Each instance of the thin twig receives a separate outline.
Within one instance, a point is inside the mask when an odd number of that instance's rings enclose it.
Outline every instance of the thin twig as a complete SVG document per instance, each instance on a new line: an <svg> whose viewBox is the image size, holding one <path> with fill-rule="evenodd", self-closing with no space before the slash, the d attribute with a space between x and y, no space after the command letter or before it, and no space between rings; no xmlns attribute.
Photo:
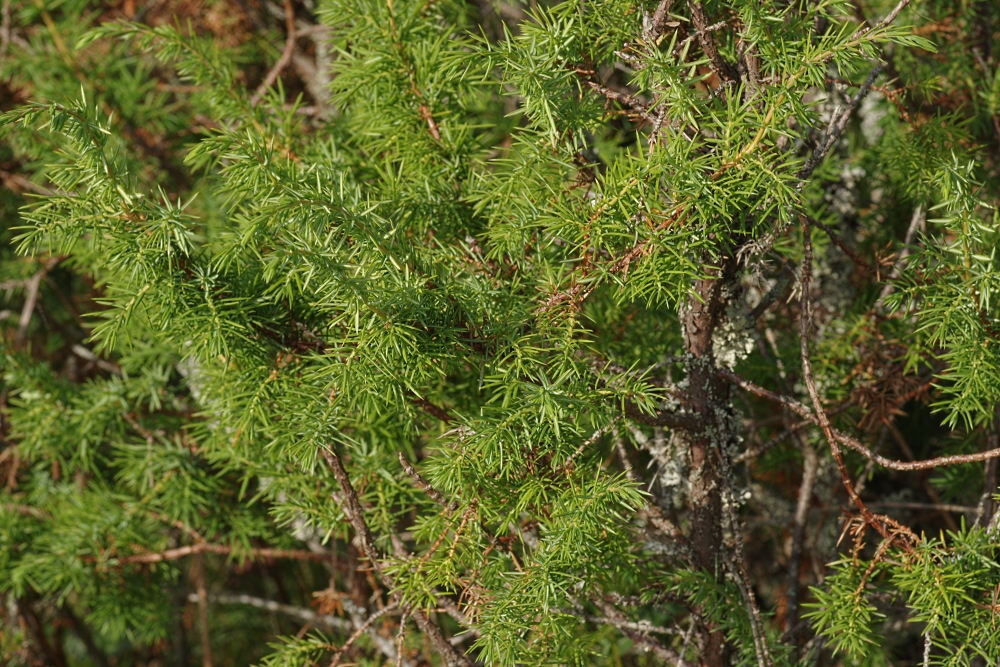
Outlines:
<svg viewBox="0 0 1000 667"><path fill-rule="evenodd" d="M283 51L279 59L267 74L265 78L256 90L250 101L251 106L256 106L270 87L276 82L281 73L291 61L294 53L296 41L298 35L295 23L295 11L291 0L284 0L284 12L287 36Z"/></svg>
<svg viewBox="0 0 1000 667"><path fill-rule="evenodd" d="M603 611L608 623L617 627L638 647L653 653L660 659L673 661L677 659L677 654L658 641L648 636L643 632L627 627L630 622L625 615L612 604L599 598L594 598L593 603Z"/></svg>
<svg viewBox="0 0 1000 667"><path fill-rule="evenodd" d="M618 92L591 80L585 80L584 83L593 90L607 98L618 102L631 109L633 113L647 122L653 125L657 124L657 118L653 116L649 113L649 105L642 102L629 93ZM578 73L582 70L577 70Z"/></svg>
<svg viewBox="0 0 1000 667"><path fill-rule="evenodd" d="M245 605L271 612L283 614L310 623L321 623L335 629L344 631L351 630L354 626L347 620L331 615L322 615L309 608L284 604L271 600L245 594L223 593L212 593L207 596L208 601L213 604ZM192 593L187 596L190 602L199 603L201 597L196 593Z"/></svg>
<svg viewBox="0 0 1000 667"><path fill-rule="evenodd" d="M888 279L882 290L876 303L876 308L881 308L885 300L894 290L894 281L899 278L905 265L906 260L909 255L918 230L922 228L926 220L926 213L922 205L918 205L914 211L905 238L903 247L895 263Z"/></svg>
<svg viewBox="0 0 1000 667"><path fill-rule="evenodd" d="M894 470L913 471L983 461L1000 457L1000 449L993 449L977 453L945 456L919 461L900 461L886 458L874 452L859 441L831 426L830 431L835 442L845 445L881 466ZM811 409L795 399L773 392L751 382L726 369L718 369L717 372L742 388L754 394L780 403L788 407L794 412L815 425L822 426L821 421Z"/></svg>
<svg viewBox="0 0 1000 667"><path fill-rule="evenodd" d="M402 452L398 452L398 456L404 470L425 492L429 496L436 502L445 507L449 514L457 508L459 503L455 500L449 501L427 481L426 481L406 458Z"/></svg>
<svg viewBox="0 0 1000 667"><path fill-rule="evenodd" d="M667 16L675 0L660 0L653 14L650 23L649 40L655 43L662 33L666 23Z"/></svg>
<svg viewBox="0 0 1000 667"><path fill-rule="evenodd" d="M567 460L564 467L568 468L576 458L589 448L593 446L601 437L615 426L622 417L619 415L613 418L609 423L599 428L585 441L581 444Z"/></svg>
<svg viewBox="0 0 1000 667"><path fill-rule="evenodd" d="M411 402L419 407L432 416L447 424L454 422L455 419L448 411L423 397L411 397Z"/></svg>
<svg viewBox="0 0 1000 667"><path fill-rule="evenodd" d="M222 555L229 555L234 552L247 555L254 559L285 559L322 562L330 559L329 555L303 550L260 548L253 548L245 550L228 546L205 543L199 543L167 550L162 552L138 554L120 557L111 556L107 560L112 560L117 564L149 564L172 561L189 556L207 553ZM82 556L84 562L96 562L103 560L95 556Z"/></svg>
<svg viewBox="0 0 1000 667"><path fill-rule="evenodd" d="M886 27L896 19L901 12L910 2L910 0L900 0L890 13L881 21L873 27L869 27L863 26L853 34L851 40L853 41L874 30L880 30Z"/></svg>
<svg viewBox="0 0 1000 667"><path fill-rule="evenodd" d="M818 469L818 456L814 448L807 442L800 439L800 443L804 456L803 474L799 489L794 520L786 597L787 618L786 629L790 630L796 626L798 619L798 599L802 554L806 533L808 511L812 502L812 497Z"/></svg>
<svg viewBox="0 0 1000 667"><path fill-rule="evenodd" d="M797 174L797 178L804 184L809 177L822 162L833 145L839 139L846 127L850 117L870 91L875 80L884 67L885 63L879 62L871 71L863 84L838 117L832 120L818 145L817 145L812 154Z"/></svg>
<svg viewBox="0 0 1000 667"><path fill-rule="evenodd" d="M31 321L37 302L41 281L47 269L42 269L35 273L27 283L26 290L26 297L19 320L18 330L15 339L15 347L21 347L24 343L28 327Z"/></svg>
<svg viewBox="0 0 1000 667"><path fill-rule="evenodd" d="M645 620L633 621L612 619L604 616L585 615L582 620L597 624L609 625L621 629L625 629L648 634L683 635L682 631L675 628L669 628L655 625L650 622Z"/></svg>
<svg viewBox="0 0 1000 667"><path fill-rule="evenodd" d="M712 70L725 82L736 81L736 76L732 67L721 55L716 44L703 6L698 0L688 0L688 5L693 23L697 31L699 42L710 63Z"/></svg>
<svg viewBox="0 0 1000 667"><path fill-rule="evenodd" d="M399 604L395 602L370 615L364 623L362 623L340 648L336 651L330 663L330 667L337 667L344 653L364 634L371 628L372 624L381 617L397 609ZM397 657L399 653L397 649Z"/></svg>
<svg viewBox="0 0 1000 667"><path fill-rule="evenodd" d="M364 517L362 505L339 456L330 448L320 446L320 453L331 469L340 489L339 498L342 502L343 511L354 529L362 551L371 563L375 572L388 588L394 588L394 578L383 570L381 556L373 535ZM444 636L440 628L422 611L418 610L413 615L415 621L423 633L427 636L435 650L442 656L449 667L472 667L474 663L466 656L456 651Z"/></svg>
<svg viewBox="0 0 1000 667"><path fill-rule="evenodd" d="M838 441L824 409L812 375L808 343L811 305L809 294L812 255L811 228L804 224L804 252L801 279L800 349L803 377L820 426L826 436L845 488L852 501L857 507L866 524L871 526L887 540L894 543L899 542L908 550L917 539L911 531L900 526L887 517L876 517L867 507L856 491L842 456Z"/></svg>

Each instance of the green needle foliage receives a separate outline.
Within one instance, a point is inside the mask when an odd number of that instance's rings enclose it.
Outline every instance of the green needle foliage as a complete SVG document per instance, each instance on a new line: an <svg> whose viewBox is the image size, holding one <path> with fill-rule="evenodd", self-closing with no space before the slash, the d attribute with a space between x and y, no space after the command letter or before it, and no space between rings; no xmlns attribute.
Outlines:
<svg viewBox="0 0 1000 667"><path fill-rule="evenodd" d="M570 0L536 3L386 0L211 4L190 16L170 2L108 9L82 0L3 3L2 79L3 281L0 485L0 663L15 665L543 665L993 665L1000 656L1000 538L994 506L1000 449L1000 188L1000 55L992 49L1000 12L991 2L797 0Z"/></svg>

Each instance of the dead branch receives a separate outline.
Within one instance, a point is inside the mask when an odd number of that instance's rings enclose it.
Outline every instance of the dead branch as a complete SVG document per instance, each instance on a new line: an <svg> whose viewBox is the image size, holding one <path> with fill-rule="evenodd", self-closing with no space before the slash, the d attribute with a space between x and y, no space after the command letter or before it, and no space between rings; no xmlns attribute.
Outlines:
<svg viewBox="0 0 1000 667"><path fill-rule="evenodd" d="M844 486L849 496L860 512L866 524L871 526L889 542L901 544L908 551L918 539L910 530L883 516L876 517L867 507L856 491L842 456L838 441L824 409L812 375L808 344L811 301L809 295L812 256L811 229L808 225L804 225L804 251L801 280L800 349L803 377L814 407L819 424L827 438Z"/></svg>
<svg viewBox="0 0 1000 667"><path fill-rule="evenodd" d="M859 441L831 426L831 432L835 441L850 448L879 465L894 470L913 471L983 461L1000 457L1000 450L996 449L970 454L944 456L926 460L906 462L886 458L874 452ZM726 369L718 369L719 374L725 377L742 388L756 395L782 404L814 425L822 426L820 420L812 410L797 400L768 390L745 379Z"/></svg>
<svg viewBox="0 0 1000 667"><path fill-rule="evenodd" d="M266 92L277 80L281 73L291 61L294 53L297 36L294 7L291 0L284 0L284 13L287 37L283 52L256 90L250 101L251 106L256 106Z"/></svg>
<svg viewBox="0 0 1000 667"><path fill-rule="evenodd" d="M206 553L221 555L229 555L234 553L247 555L254 559L286 559L319 562L323 562L330 559L329 555L302 550L263 548L253 548L245 550L228 546L205 543L199 543L167 550L162 552L138 554L120 557L110 557L117 565L132 564L152 564L177 560L188 556ZM94 556L84 556L83 561L88 562L98 562L105 560Z"/></svg>

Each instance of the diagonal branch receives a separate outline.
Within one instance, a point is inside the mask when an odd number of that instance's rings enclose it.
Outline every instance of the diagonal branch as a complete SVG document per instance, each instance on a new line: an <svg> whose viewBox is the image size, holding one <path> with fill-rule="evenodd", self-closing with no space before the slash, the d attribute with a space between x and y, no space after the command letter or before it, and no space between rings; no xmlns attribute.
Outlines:
<svg viewBox="0 0 1000 667"><path fill-rule="evenodd" d="M657 118L650 114L648 105L629 93L619 92L591 80L585 80L584 83L591 89L609 99L617 102L631 109L633 113L652 125L657 125ZM580 73L581 69L576 71Z"/></svg>
<svg viewBox="0 0 1000 667"><path fill-rule="evenodd" d="M443 494L433 487L430 483L426 481L406 458L401 451L398 455L401 464L406 474L410 476L434 501L445 507L449 514L455 510L458 506L458 502L454 500L448 501Z"/></svg>
<svg viewBox="0 0 1000 667"><path fill-rule="evenodd" d="M381 556L373 535L364 517L362 505L339 456L331 448L320 447L320 453L327 462L340 488L340 498L345 515L354 529L362 551L371 563L374 571L390 590L394 587L394 578L383 570ZM413 611L413 617L418 626L429 639L434 648L445 660L448 667L472 667L473 663L468 657L457 652L444 636L440 628L422 611ZM394 601L399 602L400 597L398 593L393 593Z"/></svg>
<svg viewBox="0 0 1000 667"><path fill-rule="evenodd" d="M804 184L809 177L822 162L827 154L843 133L851 116L870 91L875 80L886 65L880 61L871 71L859 90L837 117L832 119L821 140L814 150L812 154L797 174L797 178Z"/></svg>
<svg viewBox="0 0 1000 667"><path fill-rule="evenodd" d="M276 81L282 72L291 61L294 53L297 36L294 7L291 0L284 0L284 11L287 36L283 51L279 59L271 69L256 90L250 101L251 106L256 106L266 92Z"/></svg>
<svg viewBox="0 0 1000 667"><path fill-rule="evenodd" d="M737 81L737 76L732 67L720 54L707 18L703 5L697 0L688 0L688 6L691 13L692 21L697 31L698 40L704 52L709 59L712 70L725 82Z"/></svg>

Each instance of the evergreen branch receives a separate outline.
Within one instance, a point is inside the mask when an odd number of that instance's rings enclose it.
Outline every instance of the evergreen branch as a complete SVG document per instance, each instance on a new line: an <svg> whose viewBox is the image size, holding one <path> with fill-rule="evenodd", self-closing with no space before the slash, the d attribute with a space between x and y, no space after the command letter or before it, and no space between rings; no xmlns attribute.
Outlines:
<svg viewBox="0 0 1000 667"><path fill-rule="evenodd" d="M889 26L910 3L911 0L899 0L889 14L873 27L864 26L854 33L851 38L852 41L857 40L871 32L876 32Z"/></svg>

